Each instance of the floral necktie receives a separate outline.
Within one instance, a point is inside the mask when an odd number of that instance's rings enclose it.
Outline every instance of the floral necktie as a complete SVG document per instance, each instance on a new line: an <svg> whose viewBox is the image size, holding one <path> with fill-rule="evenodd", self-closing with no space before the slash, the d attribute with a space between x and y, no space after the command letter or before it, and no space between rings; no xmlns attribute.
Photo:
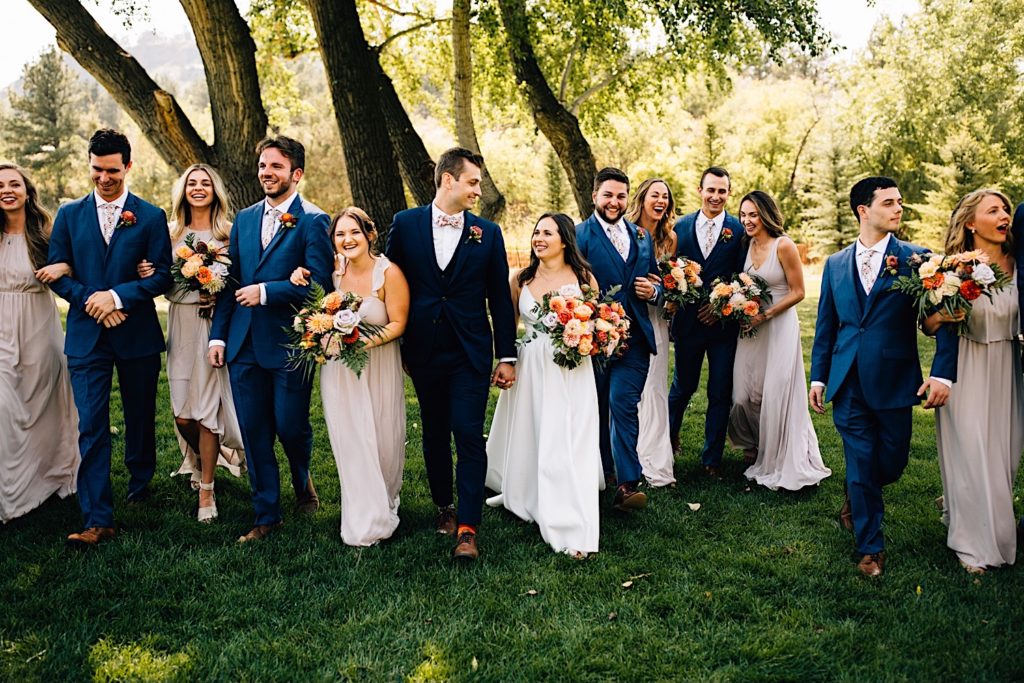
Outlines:
<svg viewBox="0 0 1024 683"><path fill-rule="evenodd" d="M262 226L261 239L262 248L265 250L273 238L278 218L282 215L281 211L276 208L272 208L265 213Z"/></svg>

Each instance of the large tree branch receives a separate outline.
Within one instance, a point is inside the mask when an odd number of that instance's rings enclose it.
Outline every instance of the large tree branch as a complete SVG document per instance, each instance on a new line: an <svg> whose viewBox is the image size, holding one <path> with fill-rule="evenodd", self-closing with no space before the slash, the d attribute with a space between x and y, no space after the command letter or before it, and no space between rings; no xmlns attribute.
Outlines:
<svg viewBox="0 0 1024 683"><path fill-rule="evenodd" d="M580 37L577 35L569 51L565 61L560 82L558 97L559 101L564 103L565 101L568 88L568 83L571 73L576 53L580 44Z"/></svg>
<svg viewBox="0 0 1024 683"><path fill-rule="evenodd" d="M413 17L425 20L433 18L418 12L401 10L386 4L377 0L367 0L368 4L373 5L389 13L403 17Z"/></svg>
<svg viewBox="0 0 1024 683"><path fill-rule="evenodd" d="M624 73L641 62L659 58L669 52L669 48L663 48L649 55L631 54L623 57L614 68L587 88L569 104L569 110L576 116L581 106L591 97L621 78ZM559 99L565 102L564 96Z"/></svg>
<svg viewBox="0 0 1024 683"><path fill-rule="evenodd" d="M450 19L441 17L435 18L418 23L406 28L386 37L380 44L371 48L379 53L385 49L390 44L394 41L408 34L439 23L450 21Z"/></svg>

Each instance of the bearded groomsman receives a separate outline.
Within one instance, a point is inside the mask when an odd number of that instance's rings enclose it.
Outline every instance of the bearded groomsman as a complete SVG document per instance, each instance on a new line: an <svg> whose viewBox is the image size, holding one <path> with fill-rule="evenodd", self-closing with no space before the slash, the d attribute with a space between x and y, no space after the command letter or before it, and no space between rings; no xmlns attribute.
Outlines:
<svg viewBox="0 0 1024 683"><path fill-rule="evenodd" d="M408 322L401 348L403 361L413 382L420 407L423 430L423 451L432 499L437 508L436 532L457 537L453 557L472 561L478 557L477 530L481 520L487 462L483 432L488 394L491 383L505 390L515 382L516 328L505 247L500 227L470 212L479 197L483 157L463 148L451 148L441 155L435 169L436 196L431 204L396 213L388 235L387 257L400 267L408 280L411 298ZM458 491L458 509L454 507L451 440L454 435L457 453L454 481ZM492 373L495 356L499 360Z"/></svg>
<svg viewBox="0 0 1024 683"><path fill-rule="evenodd" d="M678 436L684 414L694 393L698 387L705 356L708 362L707 398L708 402L705 419L705 437L700 456L705 473L713 477L720 477L723 452L732 400L733 368L740 326L733 322L721 323L715 320L707 303L688 304L674 314L671 324L672 337L675 343L675 374L669 393L669 432L674 452L678 449ZM683 217L676 223L677 255L701 264L701 276L706 288L716 277L728 278L742 270L746 256L746 246L741 238L744 233L739 221L724 210L731 191L731 179L726 169L712 166L703 172L698 189L702 204L701 210Z"/></svg>
<svg viewBox="0 0 1024 683"><path fill-rule="evenodd" d="M215 368L227 363L247 461L255 515L254 528L237 540L242 543L262 539L282 525L279 471L274 450L275 434L288 458L297 511L310 514L319 509L318 497L309 472L312 448L312 431L309 419L312 381L301 369L288 369L287 332L295 312L309 294L309 286L292 285L288 278L299 266L309 269L312 279L328 290L332 289L333 249L328 233L329 217L314 205L302 199L296 188L304 173L305 150L301 142L280 135L258 143L258 173L266 198L238 213L231 230L229 284L218 296L210 336L209 360Z"/></svg>
<svg viewBox="0 0 1024 683"><path fill-rule="evenodd" d="M84 198L63 205L57 213L50 240L48 262L68 264L73 272L51 283L52 290L69 302L65 348L79 421L81 462L78 474L78 497L84 520L84 531L67 536L68 546L88 548L115 536L110 472L111 446L109 403L113 372L116 367L125 421L125 462L130 475L127 497L129 502L146 500L156 464L155 424L156 398L161 354L166 348L153 300L171 286L170 240L164 211L129 192L125 180L132 166L131 147L127 137L115 130L103 129L91 136L88 149L90 173L95 190ZM135 266L145 259L154 265L153 277L138 279Z"/></svg>
<svg viewBox="0 0 1024 683"><path fill-rule="evenodd" d="M629 178L617 168L607 167L598 171L594 183L594 213L577 227L577 241L580 252L588 261L602 293L619 286L614 297L624 308L631 322L630 335L624 355L595 370L598 393L601 435L600 444L606 480L611 481L613 473L618 484L612 506L622 512L646 507L647 495L637 489L642 474L637 449L639 426L638 405L646 380L651 355L657 353L653 327L648 316L648 303L656 303L661 291L647 276L658 271L653 241L639 233L637 227L624 218L629 190Z"/></svg>

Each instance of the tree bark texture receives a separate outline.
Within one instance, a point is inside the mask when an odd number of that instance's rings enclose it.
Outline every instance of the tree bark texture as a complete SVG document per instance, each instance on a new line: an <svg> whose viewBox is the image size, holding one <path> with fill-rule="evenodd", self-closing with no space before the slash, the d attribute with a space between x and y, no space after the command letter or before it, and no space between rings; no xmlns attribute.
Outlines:
<svg viewBox="0 0 1024 683"><path fill-rule="evenodd" d="M559 102L547 81L536 58L530 36L529 23L524 0L498 0L516 80L525 88L528 101L537 126L549 141L557 154L567 174L581 218L585 218L593 212L593 180L596 173L596 163L590 146L580 128L578 119Z"/></svg>
<svg viewBox="0 0 1024 683"><path fill-rule="evenodd" d="M236 206L246 206L263 196L255 174L254 149L258 137L243 145L237 141L244 136L240 130L251 132L263 124L260 136L265 132L266 119L257 85L253 92L243 87L232 88L230 96L215 92L219 83L208 81L215 123L252 116L256 119L241 125L234 123L229 128L238 127L239 131L222 131L215 128L218 143L213 147L203 140L172 95L157 84L133 57L119 46L99 25L77 0L29 0L34 8L56 29L58 45L69 54L104 87L137 124L164 160L179 172L195 162L208 163L222 172L232 203ZM208 35L223 29L219 23L192 24L209 77L212 71L220 77L235 78L229 67L215 62L244 64L246 49L253 51L249 58L255 64L251 37L242 45L230 38L237 33L237 23L221 41ZM224 18L228 4L241 21L231 0L210 0L201 14L216 23ZM200 4L183 0L187 12L190 4Z"/></svg>
<svg viewBox="0 0 1024 683"><path fill-rule="evenodd" d="M354 0L306 0L316 31L341 138L354 203L366 210L378 225L387 225L395 213L407 207L398 165L380 102L378 79L374 78L375 57L364 36Z"/></svg>
<svg viewBox="0 0 1024 683"><path fill-rule="evenodd" d="M452 43L454 70L454 116L457 139L460 145L478 154L481 154L476 132L472 109L472 53L470 29L471 0L454 0L452 12ZM506 201L487 170L486 160L482 173L480 207L480 214L487 219L498 221L504 210Z"/></svg>

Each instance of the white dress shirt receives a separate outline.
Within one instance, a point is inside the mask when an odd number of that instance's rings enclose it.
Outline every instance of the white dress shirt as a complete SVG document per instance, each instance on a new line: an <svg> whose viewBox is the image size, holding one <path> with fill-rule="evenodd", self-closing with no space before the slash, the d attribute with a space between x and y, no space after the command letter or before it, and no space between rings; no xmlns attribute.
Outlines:
<svg viewBox="0 0 1024 683"><path fill-rule="evenodd" d="M94 190L94 198L96 203L98 224L102 227L106 217L106 210L103 208L109 204L115 206L114 215L114 219L115 231L126 201L129 189L125 188L121 195L117 198L109 202L101 198L97 191ZM114 290L110 288L109 292L112 296L117 310L123 310L123 305L120 298Z"/></svg>
<svg viewBox="0 0 1024 683"><path fill-rule="evenodd" d="M431 203L432 234L434 250L437 264L442 271L447 268L458 246L464 227L465 215L462 211L452 216L441 210L436 204ZM458 227L439 224L442 217L455 218L459 223Z"/></svg>
<svg viewBox="0 0 1024 683"><path fill-rule="evenodd" d="M877 284L877 280L880 274L883 259L891 239L891 234L887 234L884 238L871 247L865 246L858 238L855 248L855 260L856 268L862 287L866 294L870 294L870 290ZM870 288L861 267L863 254L871 250L870 262L871 272L875 275ZM951 381L941 377L929 377L949 387L953 386ZM825 387L825 383L818 381L811 381L811 387Z"/></svg>
<svg viewBox="0 0 1024 683"><path fill-rule="evenodd" d="M714 218L707 217L702 210L698 214L696 220L696 237L700 248L705 259L710 255L711 251L718 242L720 238L724 225L726 213L723 211ZM710 247L707 246L707 224L710 220L712 224L712 237Z"/></svg>

